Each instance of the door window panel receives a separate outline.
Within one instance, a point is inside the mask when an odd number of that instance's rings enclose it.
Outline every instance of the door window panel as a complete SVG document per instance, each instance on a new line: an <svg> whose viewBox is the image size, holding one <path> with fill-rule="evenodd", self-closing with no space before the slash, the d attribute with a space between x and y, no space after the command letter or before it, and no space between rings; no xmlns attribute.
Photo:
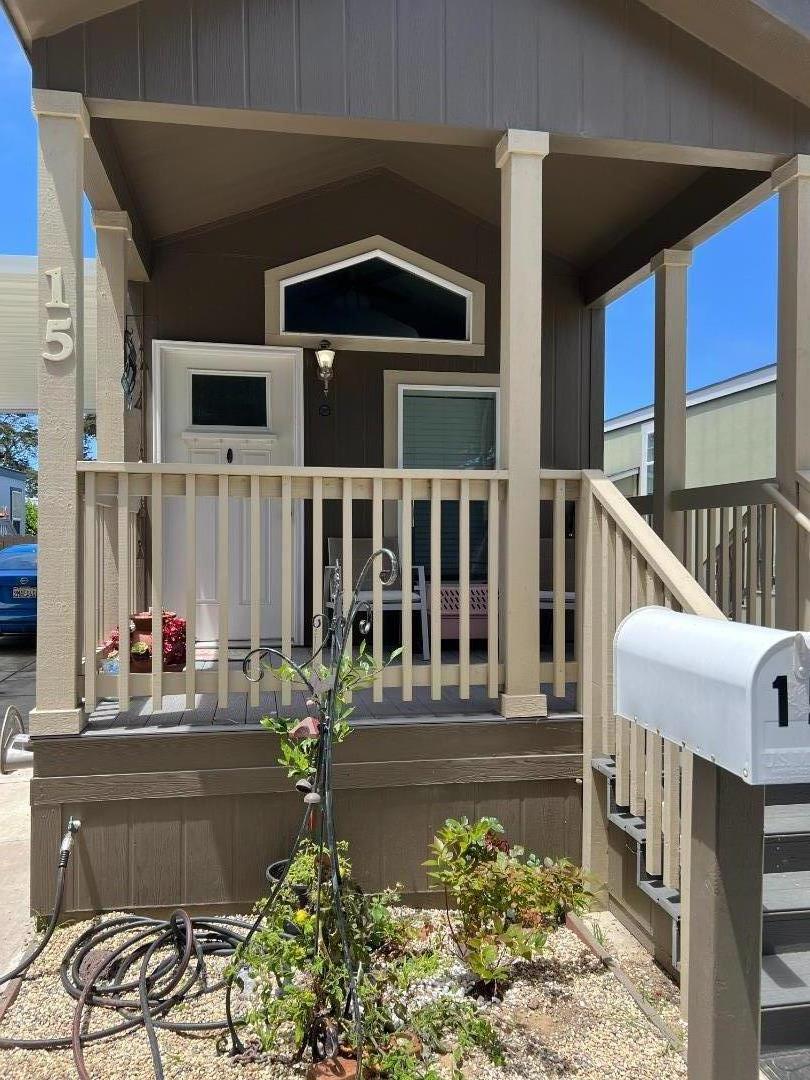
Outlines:
<svg viewBox="0 0 810 1080"><path fill-rule="evenodd" d="M227 374L192 372L191 377L191 421L193 426L225 428L268 428L267 379L265 375Z"/></svg>

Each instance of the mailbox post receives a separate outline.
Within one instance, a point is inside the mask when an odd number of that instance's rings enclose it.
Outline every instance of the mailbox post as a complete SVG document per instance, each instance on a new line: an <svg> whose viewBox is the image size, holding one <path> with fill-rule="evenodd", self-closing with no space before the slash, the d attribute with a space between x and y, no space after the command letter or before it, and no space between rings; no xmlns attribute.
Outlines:
<svg viewBox="0 0 810 1080"><path fill-rule="evenodd" d="M632 612L618 627L614 643L616 715L656 733L694 754L689 899L689 1045L688 1072L690 1080L755 1080L759 1076L764 800L764 785L810 782L810 635L738 624L649 607Z"/></svg>

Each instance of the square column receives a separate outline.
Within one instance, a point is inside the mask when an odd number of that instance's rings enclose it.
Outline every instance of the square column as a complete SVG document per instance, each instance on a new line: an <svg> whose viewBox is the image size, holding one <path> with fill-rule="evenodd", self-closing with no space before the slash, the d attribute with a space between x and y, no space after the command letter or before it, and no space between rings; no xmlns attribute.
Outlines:
<svg viewBox="0 0 810 1080"><path fill-rule="evenodd" d="M672 492L686 486L686 336L687 314L687 271L692 259L691 251L669 249L661 252L651 261L650 268L655 276L655 358L653 527L679 559L683 560L683 527L680 513L672 510L670 504Z"/></svg>
<svg viewBox="0 0 810 1080"><path fill-rule="evenodd" d="M777 382L776 405L776 477L780 492L805 514L810 513L810 493L797 480L797 470L810 468L810 271L810 155L799 155L773 173L774 188L779 192ZM785 629L810 629L810 536L781 511L776 522L775 563L775 625Z"/></svg>
<svg viewBox="0 0 810 1080"><path fill-rule="evenodd" d="M127 435L131 422L127 409L121 379L123 370L127 311L127 256L132 234L129 215L124 211L96 210L93 215L97 247L97 337L96 416L97 454L99 460L117 462L127 461ZM99 507L103 525L101 536L103 569L99 635L104 638L118 623L118 506Z"/></svg>
<svg viewBox="0 0 810 1080"><path fill-rule="evenodd" d="M84 140L89 137L89 118L81 95L72 92L34 90L33 109L38 121L39 320L41 349L37 356L39 433L39 518L38 617L36 706L30 717L31 735L78 733L84 724L84 713L76 692L76 679L82 661L79 610L79 506L76 461L81 457L83 424L83 261L82 206L84 178Z"/></svg>
<svg viewBox="0 0 810 1080"><path fill-rule="evenodd" d="M503 539L504 577L502 601L503 649L505 684L499 708L504 716L545 715L546 697L539 692L539 573L540 539L539 489L541 413L542 168L549 149L548 133L510 130L502 138L496 150L496 163L501 172L501 314L500 395L501 466L509 470Z"/></svg>

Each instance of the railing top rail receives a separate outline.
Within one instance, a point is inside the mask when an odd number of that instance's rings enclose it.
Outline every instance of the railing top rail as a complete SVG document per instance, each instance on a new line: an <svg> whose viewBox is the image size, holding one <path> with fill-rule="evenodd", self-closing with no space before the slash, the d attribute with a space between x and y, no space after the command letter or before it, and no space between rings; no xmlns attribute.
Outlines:
<svg viewBox="0 0 810 1080"><path fill-rule="evenodd" d="M137 462L77 461L77 471L81 473L126 473L132 475L197 475L242 477L248 475L275 477L311 477L361 479L429 479L501 481L509 477L506 470L477 470L354 468L296 466L255 466L174 462Z"/></svg>
<svg viewBox="0 0 810 1080"><path fill-rule="evenodd" d="M764 490L765 485L776 483L772 477L724 484L710 485L680 489L672 492L670 505L673 510L683 511L770 503L774 500Z"/></svg>
<svg viewBox="0 0 810 1080"><path fill-rule="evenodd" d="M584 471L582 476L590 486L594 496L684 610L711 618L724 618L723 613L664 542L646 523L611 481L598 472Z"/></svg>

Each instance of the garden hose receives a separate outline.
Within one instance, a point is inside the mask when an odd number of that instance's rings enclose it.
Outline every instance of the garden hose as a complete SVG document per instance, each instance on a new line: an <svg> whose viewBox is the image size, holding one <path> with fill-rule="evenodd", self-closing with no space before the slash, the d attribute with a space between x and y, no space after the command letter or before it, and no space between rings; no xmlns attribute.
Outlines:
<svg viewBox="0 0 810 1080"><path fill-rule="evenodd" d="M76 1001L70 1035L31 1039L0 1038L0 1049L45 1050L72 1049L80 1080L91 1080L84 1058L84 1045L140 1027L147 1033L156 1080L164 1080L164 1071L156 1035L159 1028L179 1033L227 1030L228 1020L201 1022L175 1022L167 1019L169 1011L178 1003L221 990L226 981L208 982L204 960L209 956L231 957L245 941L251 924L238 916L192 917L179 909L166 920L133 915L107 918L92 926L70 944L61 961L60 976L64 989ZM63 904L67 869L80 822L71 818L59 849L54 907L43 937L12 970L0 977L0 985L13 984L0 1007L0 1016L7 1012L30 968L48 944L58 924ZM108 1026L91 1032L84 1030L87 1013L92 1008L110 1009L117 1019Z"/></svg>

